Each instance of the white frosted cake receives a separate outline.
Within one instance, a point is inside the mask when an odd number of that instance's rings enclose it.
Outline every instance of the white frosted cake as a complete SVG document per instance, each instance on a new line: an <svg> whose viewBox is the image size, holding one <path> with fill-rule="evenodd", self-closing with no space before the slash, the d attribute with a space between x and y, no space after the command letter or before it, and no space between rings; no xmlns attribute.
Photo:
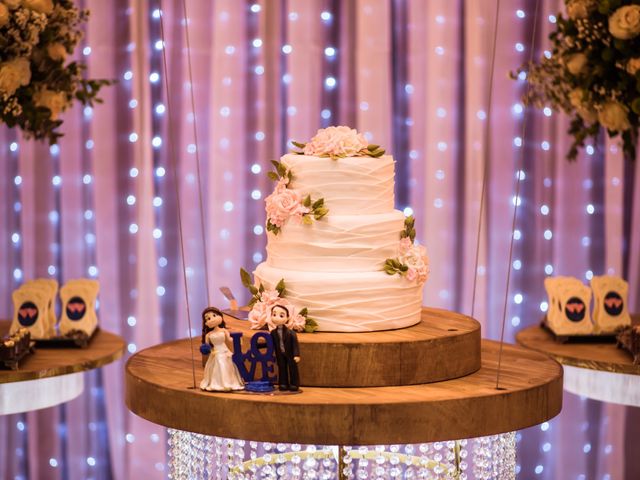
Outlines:
<svg viewBox="0 0 640 480"><path fill-rule="evenodd" d="M308 144L296 144L303 152L284 155L270 176L278 182L273 194L267 198L267 259L257 267L254 273L255 283L271 292L282 279L286 287L282 296L297 309L306 309L305 313L314 320L319 331L357 332L396 329L410 326L420 322L423 284L429 274L425 248L413 244L415 233L412 218L406 219L403 213L394 209L394 159L377 146L367 144L363 137L347 127L331 127L320 131Z"/></svg>

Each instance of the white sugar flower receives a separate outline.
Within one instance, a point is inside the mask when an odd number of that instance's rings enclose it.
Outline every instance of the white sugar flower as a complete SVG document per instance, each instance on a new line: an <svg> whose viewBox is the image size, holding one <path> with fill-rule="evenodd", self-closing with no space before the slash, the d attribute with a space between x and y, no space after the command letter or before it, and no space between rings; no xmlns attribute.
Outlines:
<svg viewBox="0 0 640 480"><path fill-rule="evenodd" d="M582 119L588 123L594 123L597 119L597 113L591 108L588 105L585 101L585 90L581 88L576 88L569 93L569 101L576 111L576 112Z"/></svg>
<svg viewBox="0 0 640 480"><path fill-rule="evenodd" d="M598 3L594 0L567 0L566 4L567 12L568 16L573 20L587 18L592 11L594 11Z"/></svg>
<svg viewBox="0 0 640 480"><path fill-rule="evenodd" d="M8 8L12 10L17 8L21 5L22 1L23 0L2 0L2 4L3 2Z"/></svg>
<svg viewBox="0 0 640 480"><path fill-rule="evenodd" d="M51 112L51 119L56 120L59 114L66 109L67 103L67 99L64 92L60 92L44 89L34 93L34 105L48 108Z"/></svg>
<svg viewBox="0 0 640 480"><path fill-rule="evenodd" d="M604 104L598 114L598 120L604 127L611 131L621 132L631 128L626 108L618 102L611 101Z"/></svg>
<svg viewBox="0 0 640 480"><path fill-rule="evenodd" d="M65 46L62 44L57 42L51 44L47 46L47 52L50 58L56 61L64 61L66 57L67 53Z"/></svg>
<svg viewBox="0 0 640 480"><path fill-rule="evenodd" d="M31 10L48 15L52 13L54 8L53 1L51 0L22 0L25 7Z"/></svg>
<svg viewBox="0 0 640 480"><path fill-rule="evenodd" d="M626 70L629 74L634 75L639 71L640 71L640 57L636 57L629 60L626 65Z"/></svg>
<svg viewBox="0 0 640 480"><path fill-rule="evenodd" d="M10 15L8 7L2 3L0 3L0 28L6 25L9 21L9 15Z"/></svg>
<svg viewBox="0 0 640 480"><path fill-rule="evenodd" d="M566 62L566 66L570 73L574 75L579 75L586 72L587 66L587 56L582 53L577 53L568 57Z"/></svg>
<svg viewBox="0 0 640 480"><path fill-rule="evenodd" d="M26 58L17 58L0 64L0 92L12 96L19 87L27 85L30 81L31 77L31 72L29 62Z"/></svg>
<svg viewBox="0 0 640 480"><path fill-rule="evenodd" d="M618 8L609 19L609 30L613 37L623 40L627 40L636 37L640 32L640 5L629 5Z"/></svg>

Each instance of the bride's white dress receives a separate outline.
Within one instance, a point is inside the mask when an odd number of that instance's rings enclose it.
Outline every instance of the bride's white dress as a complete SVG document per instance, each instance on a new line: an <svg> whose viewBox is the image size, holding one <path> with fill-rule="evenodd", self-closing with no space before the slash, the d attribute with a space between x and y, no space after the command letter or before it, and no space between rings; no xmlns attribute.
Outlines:
<svg viewBox="0 0 640 480"><path fill-rule="evenodd" d="M225 333L222 329L218 331L213 331L207 334L206 340L213 348L206 363L204 371L204 376L200 384L201 389L209 391L218 391L241 390L245 388L242 379L236 366L232 360L232 353L228 348L225 342Z"/></svg>

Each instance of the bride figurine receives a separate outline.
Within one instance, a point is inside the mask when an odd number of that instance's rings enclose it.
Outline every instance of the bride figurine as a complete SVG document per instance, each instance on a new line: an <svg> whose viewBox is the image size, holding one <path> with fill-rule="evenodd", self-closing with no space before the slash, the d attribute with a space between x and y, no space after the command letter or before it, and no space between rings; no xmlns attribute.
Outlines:
<svg viewBox="0 0 640 480"><path fill-rule="evenodd" d="M221 312L217 308L209 307L202 312L203 325L201 353L205 354L210 353L204 369L204 376L200 384L200 389L208 391L221 391L244 390L244 385L236 365L232 362L231 338L229 333L226 329Z"/></svg>

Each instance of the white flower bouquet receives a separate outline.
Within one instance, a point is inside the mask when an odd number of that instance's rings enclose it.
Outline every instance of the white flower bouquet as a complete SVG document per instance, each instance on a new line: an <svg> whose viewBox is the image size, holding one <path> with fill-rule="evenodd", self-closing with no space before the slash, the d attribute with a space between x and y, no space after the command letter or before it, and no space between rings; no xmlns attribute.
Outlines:
<svg viewBox="0 0 640 480"><path fill-rule="evenodd" d="M108 80L97 80L85 79L82 75L86 65L74 61L66 63L67 56L71 54L82 37L81 25L88 20L89 11L77 9L71 0L0 0L0 120L9 127L19 126L27 138L46 139L53 145L63 134L57 131L62 122L58 116L76 100L85 105L100 101L97 95L101 87L113 83Z"/></svg>
<svg viewBox="0 0 640 480"><path fill-rule="evenodd" d="M610 137L621 136L625 155L629 158L634 158L640 123L640 2L632 0L566 0L566 18L558 13L555 30L549 35L553 49L537 63L523 65L512 77L521 78L525 75L531 87L525 95L524 102L540 107L548 105L557 111L563 111L572 117L568 133L574 138L567 157L572 161L588 137L596 138L601 127L605 128Z"/></svg>

